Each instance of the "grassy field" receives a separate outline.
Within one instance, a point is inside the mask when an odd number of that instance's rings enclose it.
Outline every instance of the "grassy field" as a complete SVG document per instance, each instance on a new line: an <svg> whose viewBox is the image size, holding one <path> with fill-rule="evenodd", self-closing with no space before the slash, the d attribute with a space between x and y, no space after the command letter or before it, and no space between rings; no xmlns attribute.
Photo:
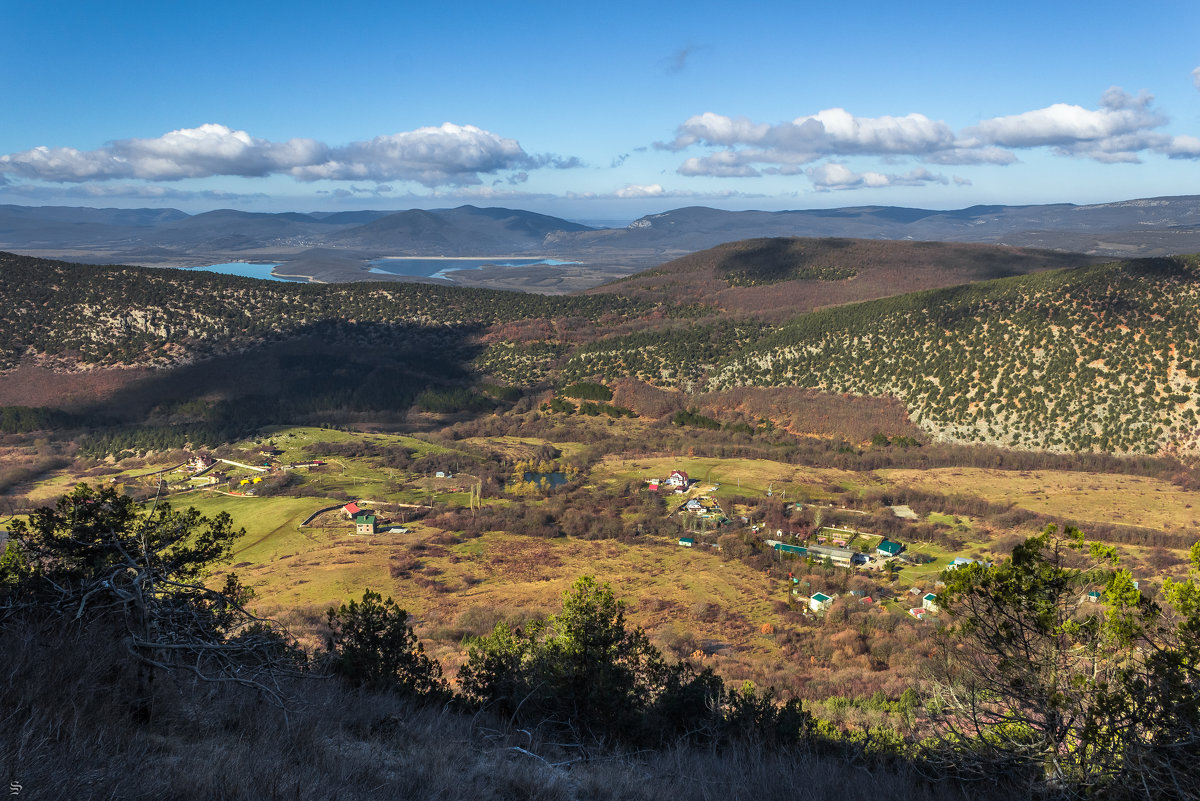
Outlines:
<svg viewBox="0 0 1200 801"><path fill-rule="evenodd" d="M736 561L723 561L715 551L677 547L673 542L628 544L607 540L545 539L495 532L464 541L416 524L407 535L354 536L349 530L278 531L235 557L254 562L236 569L241 579L256 591L255 608L262 614L279 615L295 609L307 609L311 615L372 589L391 596L414 616L419 635L439 641L431 646L433 653L449 665L461 659L460 632L465 620L525 620L558 611L563 593L582 574L611 583L618 597L628 604L630 623L646 628L653 638L669 645L683 633L705 648L733 659L759 660L776 652L773 641L760 633L763 623L780 624L772 602L786 599L787 587Z"/></svg>
<svg viewBox="0 0 1200 801"><path fill-rule="evenodd" d="M885 481L934 492L973 494L997 503L1011 503L1031 511L1078 520L1082 523L1093 521L1168 530L1192 530L1200 534L1200 492L1186 491L1164 480L1137 476L1057 471L1013 471L973 468L942 468L926 470L879 470L876 474Z"/></svg>
<svg viewBox="0 0 1200 801"><path fill-rule="evenodd" d="M686 457L646 457L634 459L616 456L608 457L591 471L591 480L598 485L634 480L643 481L652 478L666 479L673 470L681 470L700 482L702 489L717 483L721 486L714 494L718 497L725 498L741 495L754 497L765 496L768 490L788 501L803 497L811 499L826 499L841 491L879 485L878 481L866 474L834 469L799 466L765 460Z"/></svg>
<svg viewBox="0 0 1200 801"><path fill-rule="evenodd" d="M417 438L403 435L380 433L366 433L307 426L288 426L268 429L253 439L235 443L236 447L249 450L271 443L284 452L280 459L284 461L300 461L310 456L306 448L316 442L369 442L381 445L396 445L414 450L419 457L429 453L442 453L449 449Z"/></svg>
<svg viewBox="0 0 1200 801"><path fill-rule="evenodd" d="M563 591L582 574L609 582L628 605L630 623L646 628L655 642L679 656L700 652L724 668L755 665L786 672L780 645L764 631L797 630L797 618L787 612L791 585L705 547L681 548L672 536L629 543L616 540L545 539L494 530L472 539L419 522L408 524L409 533L360 536L338 515L324 516L325 527L299 527L311 513L353 497L369 507L392 502L467 505L468 494L454 490L474 483L468 471L474 457L463 454L462 472L447 480L372 465L373 459L326 455L310 450L315 442L363 442L407 448L422 453L454 451L413 437L291 426L235 445L246 452L273 445L282 463L326 458L326 467L300 473L309 496L238 497L201 489L173 496L176 507L194 506L205 516L227 511L246 534L237 542L232 562L211 576L214 583L233 570L255 593L254 610L289 622L310 646L317 643L325 610L372 589L393 597L413 615L418 633L451 674L463 657L463 636L487 632L498 619L519 623L557 611ZM599 492L684 470L697 482L693 494L715 494L729 515L749 512L727 502L734 496L826 503L847 492L906 486L939 493L973 495L1051 515L1173 530L1198 531L1200 496L1160 480L1123 475L958 468L856 472L758 459L681 456L627 457L612 454L590 468L584 482ZM932 591L941 571L957 556L993 559L999 539L1015 532L995 530L989 523L934 510L923 521L949 527L962 545L951 550L939 536L924 542L916 528L898 536L910 553L931 557L927 565L900 564L895 589L904 594L882 608L903 617L918 602L904 591L913 585ZM464 444L508 458L525 458L550 444L569 457L587 446L553 439L517 437L473 438ZM36 483L34 496L46 502L67 491L84 476L59 470ZM138 467L89 479L148 488L146 475L163 466L152 459ZM1142 558L1142 577L1155 576L1161 560L1147 549L1121 545L1122 553ZM167 477L174 485L187 477L178 471ZM258 475L231 467L227 476ZM866 511L861 529L870 532L870 511ZM853 540L875 545L878 534ZM490 498L486 504L507 504L510 500Z"/></svg>

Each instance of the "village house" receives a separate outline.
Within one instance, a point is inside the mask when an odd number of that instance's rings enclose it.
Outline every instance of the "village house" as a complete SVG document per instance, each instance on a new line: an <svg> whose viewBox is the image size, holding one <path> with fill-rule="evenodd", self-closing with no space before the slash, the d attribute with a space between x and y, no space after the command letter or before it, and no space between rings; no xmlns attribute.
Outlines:
<svg viewBox="0 0 1200 801"><path fill-rule="evenodd" d="M205 454L198 454L188 462L188 471L192 473L199 473L204 471L213 466L215 462L212 458Z"/></svg>
<svg viewBox="0 0 1200 801"><path fill-rule="evenodd" d="M376 532L376 516L363 514L354 518L356 534L363 535L374 535Z"/></svg>
<svg viewBox="0 0 1200 801"><path fill-rule="evenodd" d="M937 612L940 608L937 602L937 595L933 593L928 593L923 596L922 603L923 608L930 612Z"/></svg>
<svg viewBox="0 0 1200 801"><path fill-rule="evenodd" d="M356 502L351 502L346 504L342 508L343 511L348 517L353 518L362 513L363 510L358 506Z"/></svg>
<svg viewBox="0 0 1200 801"><path fill-rule="evenodd" d="M687 473L679 470L674 470L664 483L664 486L673 488L686 489L690 484L690 480Z"/></svg>
<svg viewBox="0 0 1200 801"><path fill-rule="evenodd" d="M811 596L809 600L809 609L815 613L821 613L827 610L832 604L834 598L823 593L818 592Z"/></svg>
<svg viewBox="0 0 1200 801"><path fill-rule="evenodd" d="M904 546L900 543L884 538L876 548L876 554L883 558L892 558L897 556L904 550Z"/></svg>

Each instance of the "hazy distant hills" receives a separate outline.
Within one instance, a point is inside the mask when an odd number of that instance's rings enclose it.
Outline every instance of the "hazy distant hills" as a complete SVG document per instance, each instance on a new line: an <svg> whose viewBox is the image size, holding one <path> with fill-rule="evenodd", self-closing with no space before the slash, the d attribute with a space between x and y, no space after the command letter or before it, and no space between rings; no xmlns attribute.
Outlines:
<svg viewBox="0 0 1200 801"><path fill-rule="evenodd" d="M384 256L541 256L593 265L597 273L589 279L587 268L575 268L578 277L554 291L591 286L614 275L630 274L691 253L738 240L778 237L817 237L986 243L1077 252L1106 258L1200 253L1200 195L1133 200L1099 205L978 206L954 211L878 206L769 212L688 207L647 216L621 228L597 229L560 218L521 210L467 206L436 210L259 213L225 210L189 215L174 209L106 209L0 206L0 249L32 255L62 257L81 262L191 265L238 260L293 262L280 272L309 275L315 262L307 254L321 252L321 281L386 280L365 270L368 260ZM468 277L476 285L542 289L548 274L564 272L553 267L538 267L514 283L513 276L479 270Z"/></svg>
<svg viewBox="0 0 1200 801"><path fill-rule="evenodd" d="M0 206L0 249L34 253L62 252L89 261L146 261L156 263L173 258L184 264L240 258L287 261L293 256L316 247L325 251L340 249L359 261L386 255L437 256L486 256L541 252L548 234L555 232L575 233L590 230L587 226L527 211L466 206L453 209L322 213L256 213L224 209L193 215L173 210L133 210Z"/></svg>
<svg viewBox="0 0 1200 801"><path fill-rule="evenodd" d="M1073 251L1112 257L1165 255L1200 251L1200 195L1133 200L1099 205L980 206L946 211L877 206L772 212L756 211L723 211L702 207L687 207L641 218L624 228L555 236L554 245L570 250L684 251L693 252L738 239L794 236L992 243Z"/></svg>
<svg viewBox="0 0 1200 801"><path fill-rule="evenodd" d="M328 244L370 251L386 251L387 255L397 254L416 255L507 255L544 249L547 236L558 232L575 233L593 230L586 226L554 217L529 212L498 208L480 208L465 206L453 209L429 211L411 210L390 214L359 226L328 236Z"/></svg>

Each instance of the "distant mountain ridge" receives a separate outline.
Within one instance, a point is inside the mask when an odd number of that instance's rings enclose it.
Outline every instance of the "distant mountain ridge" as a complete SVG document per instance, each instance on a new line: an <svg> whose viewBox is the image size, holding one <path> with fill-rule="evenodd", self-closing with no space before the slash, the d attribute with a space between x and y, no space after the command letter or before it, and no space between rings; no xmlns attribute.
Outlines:
<svg viewBox="0 0 1200 801"><path fill-rule="evenodd" d="M0 248L16 251L90 250L94 257L88 261L159 261L166 255L197 261L243 258L285 261L299 252L313 248L350 250L360 260L386 255L488 256L539 251L550 232L576 233L592 230L586 226L538 213L510 209L463 206L452 209L315 213L264 213L222 209L191 215L172 209L98 209L59 207L29 207L0 205Z"/></svg>
<svg viewBox="0 0 1200 801"><path fill-rule="evenodd" d="M73 261L188 266L235 260L287 262L302 260L301 268L282 270L295 275L314 263L304 255L314 250L343 253L317 276L323 281L390 280L367 272L369 260L385 256L481 257L530 255L582 262L606 273L589 281L586 269L574 288L594 285L613 275L633 273L694 252L739 240L776 237L824 237L1001 244L1080 253L1103 258L1145 257L1200 252L1200 195L1140 199L1092 205L1059 204L1012 206L991 205L949 210L880 206L778 211L732 211L696 206L647 215L622 228L594 228L557 217L522 210L466 206L432 210L258 213L225 209L192 215L173 209L107 209L0 206L0 249L32 255L69 258ZM503 286L500 276L480 272L468 278L476 285ZM538 276L531 274L527 287L538 288ZM558 274L553 267L544 267L545 275Z"/></svg>
<svg viewBox="0 0 1200 801"><path fill-rule="evenodd" d="M693 252L738 239L791 236L970 242L1066 250L1102 256L1165 255L1200 251L1200 195L1142 199L1093 205L1060 204L1016 206L977 206L956 210L933 210L884 206L873 206L785 211L722 211L705 207L688 207L642 217L625 228L558 236L554 243L565 248L599 247L633 249L676 249Z"/></svg>

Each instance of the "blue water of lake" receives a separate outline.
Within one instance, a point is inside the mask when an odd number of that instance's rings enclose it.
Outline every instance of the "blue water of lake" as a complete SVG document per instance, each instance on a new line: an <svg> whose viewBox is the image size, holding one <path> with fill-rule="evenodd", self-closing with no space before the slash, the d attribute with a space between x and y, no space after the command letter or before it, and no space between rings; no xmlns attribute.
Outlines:
<svg viewBox="0 0 1200 801"><path fill-rule="evenodd" d="M431 258L389 257L370 261L370 272L378 274L388 274L412 277L423 277L447 279L446 273L451 271L480 269L485 266L518 267L541 264L555 266L578 264L574 262L538 258L516 259L496 258L486 259Z"/></svg>
<svg viewBox="0 0 1200 801"><path fill-rule="evenodd" d="M568 484L568 479L564 472L555 471L546 473L532 472L525 472L523 475L523 482L544 483L551 489Z"/></svg>
<svg viewBox="0 0 1200 801"><path fill-rule="evenodd" d="M300 277L285 277L273 275L272 271L278 264L224 263L192 268L192 269L245 277L277 281L300 282L307 282L308 278Z"/></svg>

